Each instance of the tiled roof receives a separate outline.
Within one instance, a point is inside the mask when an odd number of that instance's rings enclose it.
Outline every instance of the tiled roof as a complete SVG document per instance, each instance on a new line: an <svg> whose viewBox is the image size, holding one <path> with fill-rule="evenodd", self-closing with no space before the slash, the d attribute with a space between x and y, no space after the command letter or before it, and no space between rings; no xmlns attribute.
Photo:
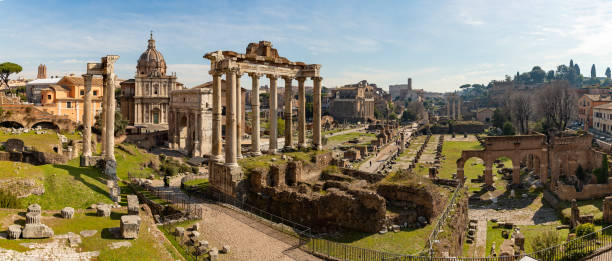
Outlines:
<svg viewBox="0 0 612 261"><path fill-rule="evenodd" d="M83 86L84 84L84 78L80 76L65 76L61 79L67 82L66 83L77 86ZM95 86L102 86L102 78L98 77L93 77L92 81L92 85Z"/></svg>
<svg viewBox="0 0 612 261"><path fill-rule="evenodd" d="M612 101L612 96L610 95L591 94L590 94L585 94L583 95L590 99L594 101Z"/></svg>
<svg viewBox="0 0 612 261"><path fill-rule="evenodd" d="M612 109L612 102L610 103L603 104L595 107L593 108L597 109Z"/></svg>

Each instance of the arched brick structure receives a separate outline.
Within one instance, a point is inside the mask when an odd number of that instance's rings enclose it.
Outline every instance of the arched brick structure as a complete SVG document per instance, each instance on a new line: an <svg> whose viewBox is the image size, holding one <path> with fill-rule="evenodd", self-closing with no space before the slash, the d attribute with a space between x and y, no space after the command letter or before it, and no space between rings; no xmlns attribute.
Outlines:
<svg viewBox="0 0 612 261"><path fill-rule="evenodd" d="M0 122L14 122L19 124L25 128L31 128L35 126L42 125L53 126L57 127L56 130L63 131L74 131L76 127L76 124L66 116L59 116L51 114L41 110L30 104L21 105L23 104L16 105L14 104L5 104L1 107L4 111L8 112L8 116L4 117Z"/></svg>
<svg viewBox="0 0 612 261"><path fill-rule="evenodd" d="M535 172L540 175L542 181L547 181L548 157L546 141L546 136L542 134L535 134L533 135L503 136L491 137L485 138L485 146L484 150L466 150L462 151L462 156L457 161L457 178L460 182L464 182L464 166L466 161L470 158L477 157L483 160L485 167L484 177L486 185L493 186L493 174L492 172L493 162L500 157L508 157L512 162L513 167L512 180L513 184L520 184L520 164L525 158L529 158L533 159L531 163L538 162L538 166L534 166Z"/></svg>

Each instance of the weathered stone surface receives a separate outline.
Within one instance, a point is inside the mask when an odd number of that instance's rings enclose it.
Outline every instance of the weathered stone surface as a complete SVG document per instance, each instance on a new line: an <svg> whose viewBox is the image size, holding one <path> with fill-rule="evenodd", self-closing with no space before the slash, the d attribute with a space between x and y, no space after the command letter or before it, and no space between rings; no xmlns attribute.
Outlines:
<svg viewBox="0 0 612 261"><path fill-rule="evenodd" d="M97 215L103 217L109 217L111 212L110 207L109 205L104 204L102 205L97 205Z"/></svg>
<svg viewBox="0 0 612 261"><path fill-rule="evenodd" d="M139 211L139 204L138 197L135 195L127 195L128 211L128 215L138 215Z"/></svg>
<svg viewBox="0 0 612 261"><path fill-rule="evenodd" d="M84 230L79 233L81 236L87 238L85 237L90 237L96 234L97 232L97 230Z"/></svg>
<svg viewBox="0 0 612 261"><path fill-rule="evenodd" d="M80 236L71 232L69 232L68 235L68 241L71 247L78 247L82 242L82 240Z"/></svg>
<svg viewBox="0 0 612 261"><path fill-rule="evenodd" d="M74 208L70 207L66 207L62 209L61 212L62 217L66 219L72 219L74 215Z"/></svg>
<svg viewBox="0 0 612 261"><path fill-rule="evenodd" d="M178 237L183 237L183 236L185 233L185 228L183 227L176 227L175 230L174 235Z"/></svg>
<svg viewBox="0 0 612 261"><path fill-rule="evenodd" d="M40 224L41 215L40 212L28 212L30 213L26 213L26 224Z"/></svg>
<svg viewBox="0 0 612 261"><path fill-rule="evenodd" d="M42 238L46 238L53 237L54 235L54 231L49 227L43 224L26 224L22 232L22 237L28 239Z"/></svg>
<svg viewBox="0 0 612 261"><path fill-rule="evenodd" d="M602 208L603 216L603 222L607 224L612 224L612 196L609 196L604 199Z"/></svg>
<svg viewBox="0 0 612 261"><path fill-rule="evenodd" d="M197 223L193 225L191 229L193 230L191 231L200 231L201 227L201 224L199 223Z"/></svg>
<svg viewBox="0 0 612 261"><path fill-rule="evenodd" d="M208 249L209 245L209 242L205 240L200 240L199 243L200 247L202 247L206 249Z"/></svg>
<svg viewBox="0 0 612 261"><path fill-rule="evenodd" d="M514 243L519 249L520 250L524 250L525 238L523 234L521 233L515 233L514 236Z"/></svg>
<svg viewBox="0 0 612 261"><path fill-rule="evenodd" d="M192 231L190 237L193 238L198 238L200 235L201 234L197 231Z"/></svg>
<svg viewBox="0 0 612 261"><path fill-rule="evenodd" d="M125 215L121 217L120 227L121 233L121 237L127 239L131 239L138 238L138 234L140 226L140 222L141 220L139 216L135 215Z"/></svg>
<svg viewBox="0 0 612 261"><path fill-rule="evenodd" d="M217 248L215 247L213 247L209 252L209 260L212 261L217 261L219 258L219 252Z"/></svg>
<svg viewBox="0 0 612 261"><path fill-rule="evenodd" d="M32 204L27 207L27 212L30 213L39 213L39 214L41 213L41 209L40 205L36 204Z"/></svg>
<svg viewBox="0 0 612 261"><path fill-rule="evenodd" d="M10 225L8 228L8 239L17 239L21 236L22 230L21 231L21 226L17 225Z"/></svg>
<svg viewBox="0 0 612 261"><path fill-rule="evenodd" d="M500 256L514 256L515 252L514 249L514 245L512 241L512 240L507 239L506 241L505 239L500 247Z"/></svg>

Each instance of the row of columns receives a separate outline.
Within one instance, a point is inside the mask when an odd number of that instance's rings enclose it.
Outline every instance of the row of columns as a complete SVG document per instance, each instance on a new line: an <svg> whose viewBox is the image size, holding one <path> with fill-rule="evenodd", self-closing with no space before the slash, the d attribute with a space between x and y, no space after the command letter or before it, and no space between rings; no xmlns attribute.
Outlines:
<svg viewBox="0 0 612 261"><path fill-rule="evenodd" d="M451 119L460 120L462 119L461 110L461 98L458 96L452 95L454 96L451 96L447 97L447 114L450 120Z"/></svg>
<svg viewBox="0 0 612 261"><path fill-rule="evenodd" d="M102 75L103 83L102 112L102 158L107 161L107 166L105 169L106 174L116 177L116 162L114 154L114 125L115 120L114 113L116 109L115 92L115 81L114 64L120 56L110 55L102 58L102 63L94 66L101 70L96 70L88 65L88 73L83 75L85 88L84 103L83 122L84 126L83 131L83 156L87 163L92 156L91 141L91 132L92 112L91 108L92 98L92 80L94 73L89 72L91 69ZM111 166L109 169L109 161Z"/></svg>
<svg viewBox="0 0 612 261"><path fill-rule="evenodd" d="M238 68L229 68L222 72L213 70L213 91L212 158L218 162L222 160L221 151L221 77L225 72L226 82L226 129L225 165L230 166L237 166L237 159L241 158L241 138L240 134L244 125L242 118L240 78L242 74ZM251 152L255 155L261 155L260 144L260 123L259 78L264 75L257 73L248 73L252 80L252 89L251 102L253 113L253 131L251 136L252 142ZM277 121L277 84L278 76L269 74L265 76L270 80L270 95L269 99L270 113L268 130L270 135L268 153L272 154L277 152L278 148ZM284 98L285 140L284 149L293 149L292 102L292 85L293 77L283 77L285 87ZM322 149L321 138L321 77L312 77L314 84L313 147L317 149ZM306 77L297 77L298 85L298 147L302 148L306 147L305 89L304 84Z"/></svg>

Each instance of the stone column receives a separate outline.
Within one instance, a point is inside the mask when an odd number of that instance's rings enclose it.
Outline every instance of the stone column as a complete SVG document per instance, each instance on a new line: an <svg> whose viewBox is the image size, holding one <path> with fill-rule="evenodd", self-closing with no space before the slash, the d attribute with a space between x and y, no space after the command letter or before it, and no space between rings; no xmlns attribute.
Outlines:
<svg viewBox="0 0 612 261"><path fill-rule="evenodd" d="M485 169L484 176L485 184L489 186L493 186L493 178L492 167L492 163L486 163L485 161Z"/></svg>
<svg viewBox="0 0 612 261"><path fill-rule="evenodd" d="M241 86L240 79L242 75L240 72L237 72L236 79L236 95L235 99L236 103L236 122L237 128L236 130L237 158L240 159L242 158L241 147L242 147L241 143L242 135L243 121L242 106L241 101L242 103Z"/></svg>
<svg viewBox="0 0 612 261"><path fill-rule="evenodd" d="M222 107L221 103L222 95L221 85L222 85L221 73L217 71L213 72L212 105L213 109L212 122L212 146L211 157L214 161L218 162L222 161L222 141L221 136L222 126L221 121ZM178 136L181 133L177 133Z"/></svg>
<svg viewBox="0 0 612 261"><path fill-rule="evenodd" d="M225 154L225 165L229 167L238 167L236 155L236 148L237 150L236 141L236 105L235 101L236 91L236 78L237 68L230 68L226 70L226 122L225 135L226 139Z"/></svg>
<svg viewBox="0 0 612 261"><path fill-rule="evenodd" d="M457 100L457 120L462 120L461 111L461 99L458 95Z"/></svg>
<svg viewBox="0 0 612 261"><path fill-rule="evenodd" d="M195 120L194 140L193 156L201 156L201 149L200 145L202 141L202 137L201 135L202 125L201 119L198 112L193 112L194 122Z"/></svg>
<svg viewBox="0 0 612 261"><path fill-rule="evenodd" d="M101 127L100 125L101 131L101 155L103 159L106 159L106 130L105 125L106 127L107 116L106 118L107 113L106 112L108 108L107 101L107 90L104 84L105 81L103 76L102 94L101 101L101 111L102 109L101 118Z"/></svg>
<svg viewBox="0 0 612 261"><path fill-rule="evenodd" d="M457 168L457 173L456 178L458 182L464 183L464 169L462 168Z"/></svg>
<svg viewBox="0 0 612 261"><path fill-rule="evenodd" d="M293 135L292 130L292 79L289 77L284 77L285 86L284 99L284 114L285 128L284 132L285 140L284 149L288 150L292 149L292 139Z"/></svg>
<svg viewBox="0 0 612 261"><path fill-rule="evenodd" d="M278 145L277 144L277 76L273 75L267 75L270 81L270 86L269 107L270 105L269 114L270 112L269 121L269 146L268 153L273 154L277 152Z"/></svg>
<svg viewBox="0 0 612 261"><path fill-rule="evenodd" d="M252 121L252 131L251 135L252 141L252 147L251 149L254 155L261 155L260 146L260 112L259 89L259 80L260 74L252 73L248 75L250 75L252 79L251 103L253 116Z"/></svg>
<svg viewBox="0 0 612 261"><path fill-rule="evenodd" d="M448 97L446 98L447 102L447 115L450 120L452 118L451 113L451 101L450 97Z"/></svg>
<svg viewBox="0 0 612 261"><path fill-rule="evenodd" d="M92 79L93 75L89 74L83 74L85 88L83 118L83 151L82 156L88 158L92 156L91 145L91 129L92 115L91 117L92 110L91 101L92 83Z"/></svg>
<svg viewBox="0 0 612 261"><path fill-rule="evenodd" d="M306 131L305 130L306 126L305 107L306 102L305 101L305 89L304 85L305 79L304 77L297 78L298 82L298 102L299 106L298 111L298 148L306 148L307 146L305 140L305 135Z"/></svg>
<svg viewBox="0 0 612 261"><path fill-rule="evenodd" d="M313 77L313 98L314 96L313 109L314 113L313 118L313 145L316 150L322 150L321 133L321 85L322 77Z"/></svg>
<svg viewBox="0 0 612 261"><path fill-rule="evenodd" d="M106 159L109 160L115 161L114 150L114 123L115 103L114 80L114 72L104 77L105 79L104 85L107 90L107 100L106 123L105 127L106 131L106 142L105 147L106 155Z"/></svg>
<svg viewBox="0 0 612 261"><path fill-rule="evenodd" d="M513 184L520 184L520 161L515 161L513 161L513 164L516 162L519 164L514 165L513 166L512 181Z"/></svg>

